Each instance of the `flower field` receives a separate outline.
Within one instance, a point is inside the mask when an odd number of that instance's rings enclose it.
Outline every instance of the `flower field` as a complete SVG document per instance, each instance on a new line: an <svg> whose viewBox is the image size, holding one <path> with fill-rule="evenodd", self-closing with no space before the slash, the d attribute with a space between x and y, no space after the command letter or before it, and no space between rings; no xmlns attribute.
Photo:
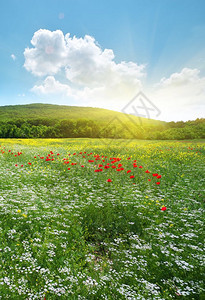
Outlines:
<svg viewBox="0 0 205 300"><path fill-rule="evenodd" d="M204 169L205 143L199 142L133 141L127 144L122 140L111 141L107 146L99 139L60 139L18 140L0 139L0 146L0 299L160 299L204 299L205 292L203 283L204 273Z"/></svg>

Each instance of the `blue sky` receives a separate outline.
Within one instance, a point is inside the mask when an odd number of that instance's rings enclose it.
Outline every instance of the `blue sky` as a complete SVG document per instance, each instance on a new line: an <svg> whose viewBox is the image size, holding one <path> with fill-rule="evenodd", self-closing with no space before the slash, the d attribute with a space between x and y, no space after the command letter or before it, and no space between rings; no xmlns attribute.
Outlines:
<svg viewBox="0 0 205 300"><path fill-rule="evenodd" d="M203 112L205 77L205 0L130 0L124 1L106 0L102 1L84 0L20 0L2 0L0 4L1 17L0 26L0 105L9 105L39 102L72 105L95 106L119 110L134 96L137 91L142 90L159 107L162 112L160 119L171 120L185 120L203 116ZM67 33L71 34L65 50L55 48L54 43L55 37L59 41L64 40ZM52 53L46 53L50 58L45 57L42 48L52 47ZM72 53L63 63L59 58L65 56L72 49ZM42 72L40 61L46 59L45 72ZM35 33L38 43L32 46L31 41ZM54 58L55 71L48 66ZM55 51L61 51L60 56L53 56ZM85 39L85 34L95 40ZM105 49L112 49L108 56ZM93 70L93 76L85 70ZM25 48L31 49L25 54ZM80 44L82 38L85 44ZM76 64L72 61L74 56ZM35 53L30 51L35 48ZM79 52L78 47L83 48ZM109 76L109 82L105 82Z"/></svg>

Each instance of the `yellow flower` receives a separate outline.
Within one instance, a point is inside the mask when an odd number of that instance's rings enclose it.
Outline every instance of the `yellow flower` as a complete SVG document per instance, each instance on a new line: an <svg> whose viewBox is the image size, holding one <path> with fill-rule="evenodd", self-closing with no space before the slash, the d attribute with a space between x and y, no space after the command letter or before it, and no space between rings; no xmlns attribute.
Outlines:
<svg viewBox="0 0 205 300"><path fill-rule="evenodd" d="M26 218L27 218L27 215L23 213L22 216Z"/></svg>
<svg viewBox="0 0 205 300"><path fill-rule="evenodd" d="M16 211L19 213L21 213L21 210L19 209Z"/></svg>

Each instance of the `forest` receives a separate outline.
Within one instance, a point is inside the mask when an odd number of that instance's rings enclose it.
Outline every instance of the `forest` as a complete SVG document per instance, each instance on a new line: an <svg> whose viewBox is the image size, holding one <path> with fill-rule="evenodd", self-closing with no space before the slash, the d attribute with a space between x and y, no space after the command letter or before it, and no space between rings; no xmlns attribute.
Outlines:
<svg viewBox="0 0 205 300"><path fill-rule="evenodd" d="M28 119L24 119L17 119L0 121L0 138L118 138L127 139L164 140L168 140L201 139L205 138L205 119L196 119L195 121L179 122L164 122L153 124L141 124L131 121L122 121L118 118L108 121L100 121L85 119L63 119L61 120L45 118Z"/></svg>

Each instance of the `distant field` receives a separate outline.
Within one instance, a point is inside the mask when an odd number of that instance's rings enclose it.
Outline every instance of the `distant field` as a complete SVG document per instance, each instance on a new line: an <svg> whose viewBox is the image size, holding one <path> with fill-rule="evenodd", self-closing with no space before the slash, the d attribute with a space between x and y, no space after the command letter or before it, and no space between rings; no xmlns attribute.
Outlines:
<svg viewBox="0 0 205 300"><path fill-rule="evenodd" d="M203 273L204 255L204 179L205 145L204 140L194 141L139 141L86 139L0 139L0 259L1 263L0 274L0 299L178 299L204 299Z"/></svg>

